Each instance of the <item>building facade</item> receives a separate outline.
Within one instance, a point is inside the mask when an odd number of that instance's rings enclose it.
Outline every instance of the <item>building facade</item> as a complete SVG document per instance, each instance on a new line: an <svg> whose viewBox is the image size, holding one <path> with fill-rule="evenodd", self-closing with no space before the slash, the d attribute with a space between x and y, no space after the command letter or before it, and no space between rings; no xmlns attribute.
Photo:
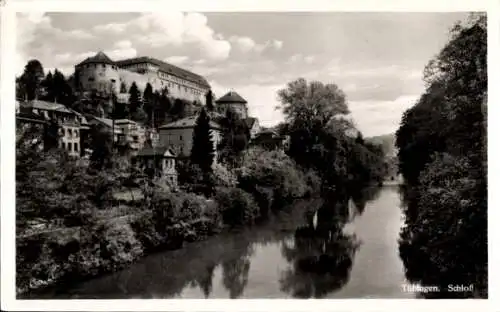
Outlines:
<svg viewBox="0 0 500 312"><path fill-rule="evenodd" d="M153 91L167 89L169 96L194 102L205 104L205 95L210 90L210 86L204 77L159 60L148 57L141 57L117 61L111 60L104 52L99 52L94 56L86 59L74 67L77 87L83 91L89 91L96 90L100 92L112 92L119 94L123 84L127 92L134 81L142 93L148 82L152 85Z"/></svg>
<svg viewBox="0 0 500 312"><path fill-rule="evenodd" d="M68 108L61 104L53 103L37 100L33 100L28 102L20 104L20 112L33 114L39 116L48 121L51 120L57 122L59 126L59 147L66 150L70 156L77 157L81 156L82 152L82 140L81 131L88 131L89 125L85 117L75 111Z"/></svg>
<svg viewBox="0 0 500 312"><path fill-rule="evenodd" d="M196 124L197 116L191 116L159 127L159 131L160 145L168 147L175 151L178 156L185 157L190 156L193 142L193 136L194 128ZM221 139L221 127L216 123L210 120L210 129L214 146L215 156L215 160L217 157L217 147Z"/></svg>
<svg viewBox="0 0 500 312"><path fill-rule="evenodd" d="M139 151L136 157L136 162L139 168L143 169L145 173L152 178L155 178L165 182L169 186L176 188L178 184L178 176L176 168L176 159L174 153L166 147L146 147Z"/></svg>

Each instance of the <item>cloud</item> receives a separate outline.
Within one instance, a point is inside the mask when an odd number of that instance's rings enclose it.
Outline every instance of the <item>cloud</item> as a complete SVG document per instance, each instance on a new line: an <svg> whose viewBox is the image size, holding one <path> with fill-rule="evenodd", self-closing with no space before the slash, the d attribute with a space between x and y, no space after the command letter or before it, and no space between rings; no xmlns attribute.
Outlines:
<svg viewBox="0 0 500 312"><path fill-rule="evenodd" d="M256 43L253 39L247 36L230 36L229 41L233 43L238 47L240 51L244 53L251 52L260 53L267 49L279 50L283 47L283 42L278 40L271 40L261 44Z"/></svg>
<svg viewBox="0 0 500 312"><path fill-rule="evenodd" d="M403 95L392 101L352 101L348 104L351 111L351 115L356 122L356 124L360 131L366 136L373 136L391 133L395 132L399 126L401 117L405 111L414 105L418 99L420 95Z"/></svg>
<svg viewBox="0 0 500 312"><path fill-rule="evenodd" d="M165 62L174 64L178 65L186 63L188 61L189 57L185 56L171 56L164 59Z"/></svg>
<svg viewBox="0 0 500 312"><path fill-rule="evenodd" d="M197 13L167 12L169 13L149 13L143 14L129 23L128 27L140 30L142 34L135 36L141 43L149 45L153 47L163 47L168 45L179 46L187 45L191 44L200 49L204 56L210 59L217 60L222 60L227 59L231 50L231 44L220 35L215 33L213 29L208 26L207 19L203 14Z"/></svg>
<svg viewBox="0 0 500 312"><path fill-rule="evenodd" d="M94 32L96 32L102 34L120 34L124 32L127 26L127 24L123 23L108 23L110 24L97 25L93 27Z"/></svg>

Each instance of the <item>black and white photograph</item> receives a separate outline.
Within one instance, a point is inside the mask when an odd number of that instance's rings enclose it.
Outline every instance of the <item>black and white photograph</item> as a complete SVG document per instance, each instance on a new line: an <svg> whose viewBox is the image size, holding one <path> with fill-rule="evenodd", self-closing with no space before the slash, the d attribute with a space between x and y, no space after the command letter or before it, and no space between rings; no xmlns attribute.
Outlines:
<svg viewBox="0 0 500 312"><path fill-rule="evenodd" d="M15 54L8 62L13 69L15 103L15 194L8 206L15 214L15 295L18 300L107 299L488 299L487 134L488 74L487 48L490 14L486 10L449 12L291 11L175 11L166 9L161 12L89 12L33 11L15 12Z"/></svg>

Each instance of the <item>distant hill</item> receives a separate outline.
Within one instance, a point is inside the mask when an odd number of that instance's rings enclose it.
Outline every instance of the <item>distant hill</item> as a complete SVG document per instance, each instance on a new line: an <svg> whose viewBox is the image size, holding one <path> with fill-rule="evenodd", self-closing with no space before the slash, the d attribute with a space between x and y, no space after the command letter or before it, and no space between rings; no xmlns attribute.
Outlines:
<svg viewBox="0 0 500 312"><path fill-rule="evenodd" d="M383 135L366 138L366 141L373 142L371 143L382 145L384 151L387 156L395 156L397 155L397 151L395 145L396 137L395 139L395 134L387 134Z"/></svg>

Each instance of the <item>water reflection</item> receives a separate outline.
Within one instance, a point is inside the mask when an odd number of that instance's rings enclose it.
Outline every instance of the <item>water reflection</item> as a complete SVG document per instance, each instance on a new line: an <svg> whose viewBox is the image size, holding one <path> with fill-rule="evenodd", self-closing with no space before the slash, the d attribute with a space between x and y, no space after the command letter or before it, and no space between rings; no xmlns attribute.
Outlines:
<svg viewBox="0 0 500 312"><path fill-rule="evenodd" d="M360 243L354 234L347 233L345 224L352 224L352 218L364 214L363 228L357 230L360 235L367 231L377 231L380 235L363 248L366 257L381 258L391 257L394 250L392 246L386 249L379 243L396 242L397 233L385 236L384 221L399 218L398 199L392 196L393 191L386 191L380 202L370 204L370 209L366 208L368 202L376 200L381 189L373 188L352 193L349 197L336 194L327 194L323 200L297 202L292 208L270 217L267 221L254 227L235 232L222 234L204 241L188 244L182 249L150 255L122 271L83 282L33 294L32 298L72 298L107 299L130 298L279 298L287 297L304 298L323 298L339 291L348 289L346 296L354 296L358 293L375 291L375 293L385 291L380 289L373 290L360 276L370 278L373 274L366 272L371 270L364 259L357 266L357 273L353 270L354 285L350 279L355 256L360 258L362 253L358 251ZM399 272L395 272L387 281L391 286L400 287ZM313 224L314 215L318 222Z"/></svg>
<svg viewBox="0 0 500 312"><path fill-rule="evenodd" d="M280 281L281 290L297 298L320 298L343 287L349 281L349 274L352 267L354 255L359 246L355 236L343 233L343 227L348 220L349 214L348 200L333 200L327 199L317 212L317 225L310 222L307 226L300 227L295 231L294 240L291 245L286 243L282 245L282 253L285 259L290 263L290 267L283 272Z"/></svg>

